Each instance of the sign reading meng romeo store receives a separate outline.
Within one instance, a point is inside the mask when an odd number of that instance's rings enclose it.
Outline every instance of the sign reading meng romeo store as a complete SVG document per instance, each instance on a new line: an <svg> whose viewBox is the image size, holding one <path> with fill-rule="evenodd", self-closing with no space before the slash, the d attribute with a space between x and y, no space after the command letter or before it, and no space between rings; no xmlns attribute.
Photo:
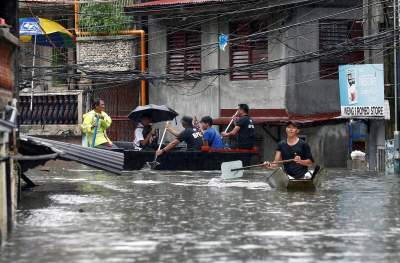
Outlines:
<svg viewBox="0 0 400 263"><path fill-rule="evenodd" d="M341 116L347 118L367 118L384 117L384 77L383 64L361 64L359 65L345 65L339 66L339 82L340 94Z"/></svg>

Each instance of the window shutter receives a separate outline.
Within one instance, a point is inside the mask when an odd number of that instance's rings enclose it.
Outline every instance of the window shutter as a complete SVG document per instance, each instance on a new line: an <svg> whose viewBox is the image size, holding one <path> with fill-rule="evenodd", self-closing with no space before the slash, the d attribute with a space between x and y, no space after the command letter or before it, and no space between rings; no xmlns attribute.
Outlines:
<svg viewBox="0 0 400 263"><path fill-rule="evenodd" d="M231 38L242 38L237 40L232 40L230 47L230 67L233 68L244 67L264 61L268 61L268 44L267 37L263 36L245 37L265 29L265 23L258 21L251 23L246 21L244 22L240 22L232 23L230 28ZM267 71L250 72L245 70L243 71L239 71L231 72L230 76L231 80L267 79Z"/></svg>

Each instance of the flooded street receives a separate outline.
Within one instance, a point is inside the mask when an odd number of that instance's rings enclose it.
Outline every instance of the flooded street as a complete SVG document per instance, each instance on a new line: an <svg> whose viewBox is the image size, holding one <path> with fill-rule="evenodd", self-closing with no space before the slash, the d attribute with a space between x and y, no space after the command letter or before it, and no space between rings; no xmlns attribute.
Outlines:
<svg viewBox="0 0 400 263"><path fill-rule="evenodd" d="M117 176L75 164L70 164L64 169L51 162L49 172L36 170L30 172L30 178L40 185L32 190L23 192L22 204L18 213L18 225L1 251L1 262L267 262L398 262L400 255L400 178L393 175L379 175L368 173L330 170L328 176L322 180L322 188L315 192L284 192L271 189L266 182L267 172L254 171L246 174L244 178L224 183L217 179L218 172L166 172L140 171Z"/></svg>

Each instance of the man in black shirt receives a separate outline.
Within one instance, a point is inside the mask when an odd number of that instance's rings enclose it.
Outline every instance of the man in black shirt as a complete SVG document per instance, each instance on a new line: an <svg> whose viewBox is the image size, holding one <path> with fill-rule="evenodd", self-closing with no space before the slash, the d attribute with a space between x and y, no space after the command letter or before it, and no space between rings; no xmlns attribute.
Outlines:
<svg viewBox="0 0 400 263"><path fill-rule="evenodd" d="M181 142L185 142L187 145L187 150L192 151L196 151L201 150L201 145L202 147L203 143L201 132L197 128L193 127L193 119L187 116L183 116L181 122L182 126L185 127L183 131L179 133L170 127L167 127L167 131L176 136L177 137L164 148L156 152L156 155L159 156L169 151L174 148Z"/></svg>
<svg viewBox="0 0 400 263"><path fill-rule="evenodd" d="M255 139L255 129L253 121L248 115L249 111L249 106L246 104L239 104L238 113L238 118L235 123L235 126L233 130L227 133L223 132L221 133L223 137L237 137L237 143L231 148L246 149L251 149L254 147Z"/></svg>
<svg viewBox="0 0 400 263"><path fill-rule="evenodd" d="M287 174L292 177L296 179L306 178L307 179L311 178L311 174L308 170L308 167L312 166L314 162L311 152L310 147L307 143L298 137L299 130L295 122L289 122L286 129L287 139L280 142L276 150L274 162L278 161L294 159L294 162L289 162L284 164L284 169ZM267 167L276 167L279 166L275 163L265 162Z"/></svg>

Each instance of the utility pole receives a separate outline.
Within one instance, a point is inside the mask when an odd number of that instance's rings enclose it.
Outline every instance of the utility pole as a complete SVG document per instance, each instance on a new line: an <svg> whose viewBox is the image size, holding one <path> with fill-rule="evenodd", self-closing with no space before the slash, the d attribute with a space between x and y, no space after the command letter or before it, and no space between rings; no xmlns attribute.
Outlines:
<svg viewBox="0 0 400 263"><path fill-rule="evenodd" d="M400 173L400 136L398 128L398 88L397 77L398 79L397 72L398 68L397 67L397 42L398 40L396 36L396 32L400 23L400 17L398 13L399 8L398 3L399 5L399 0L393 0L393 17L394 41L393 45L394 51L393 49L394 59L394 86L395 108L394 106L395 115L394 113L395 119L394 144L395 151L394 156L394 170L396 174Z"/></svg>

